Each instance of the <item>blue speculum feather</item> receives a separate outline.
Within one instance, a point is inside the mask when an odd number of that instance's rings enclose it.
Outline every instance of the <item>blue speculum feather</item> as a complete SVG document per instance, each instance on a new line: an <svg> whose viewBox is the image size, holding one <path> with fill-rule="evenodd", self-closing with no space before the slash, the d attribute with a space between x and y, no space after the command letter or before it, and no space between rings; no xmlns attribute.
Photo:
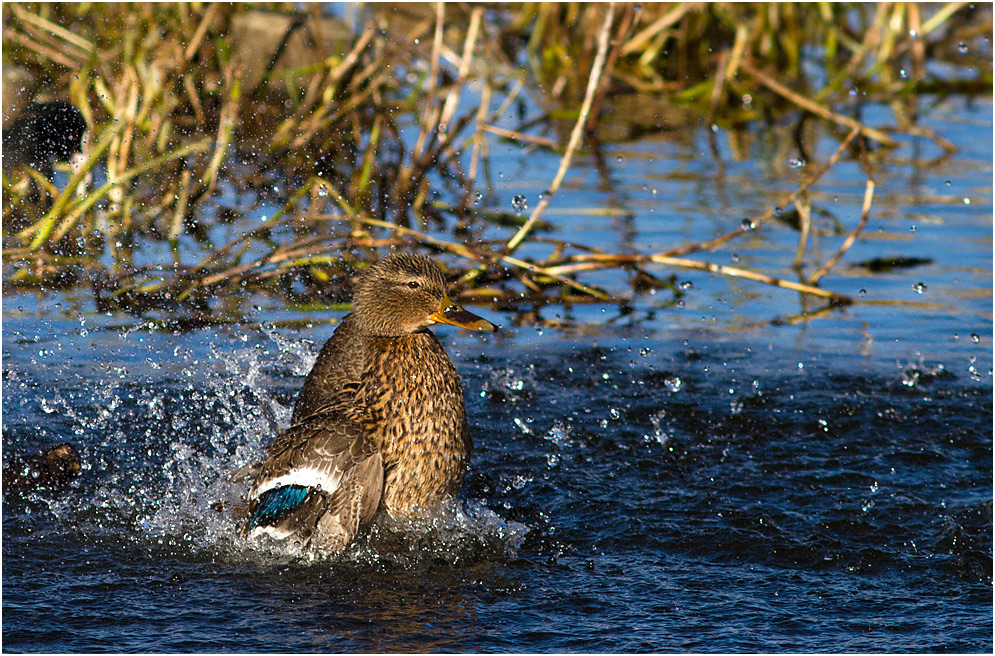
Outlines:
<svg viewBox="0 0 995 656"><path fill-rule="evenodd" d="M278 487L268 490L260 496L260 502L250 522L249 530L259 525L270 525L281 519L298 508L304 501L308 494L308 489L303 486L294 485Z"/></svg>

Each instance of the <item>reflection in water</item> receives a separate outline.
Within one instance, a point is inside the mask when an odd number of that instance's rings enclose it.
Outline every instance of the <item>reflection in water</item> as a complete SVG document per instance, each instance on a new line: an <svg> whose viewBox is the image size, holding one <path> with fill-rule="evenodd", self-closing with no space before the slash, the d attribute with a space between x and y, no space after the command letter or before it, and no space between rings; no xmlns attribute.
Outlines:
<svg viewBox="0 0 995 656"><path fill-rule="evenodd" d="M991 105L936 98L926 124L957 140L963 151L947 161L925 146L913 162L880 150L874 214L830 284L860 302L809 318L796 294L691 272L680 307L669 294L636 296L627 312L598 304L516 309L546 326L510 329L490 343L446 333L443 338L462 375L476 447L463 504L428 529L378 524L340 561L310 563L247 548L237 537L237 520L210 507L245 494L227 475L260 455L268 439L289 421L290 402L330 325L306 326L337 315L269 308L263 299L250 324L170 333L97 312L73 295L4 297L3 455L31 453L67 440L78 447L83 471L63 491L35 490L3 505L4 647L12 651L437 651L918 650L990 652L992 556L991 141ZM628 203L624 242L647 252L704 240L768 210L795 181L777 171L795 156L818 162L839 142L807 133L802 155L784 131L764 137L731 130L715 142L716 159L704 156L713 134L700 129L603 147L607 192L589 184L571 189L571 207L605 207L604 194ZM817 259L831 256L859 216L864 177L858 163L842 163L811 193ZM795 225L769 221L714 258L789 276L799 238ZM580 214L562 224L584 244L617 243L619 229L602 215ZM915 268L883 270L848 263L917 262Z"/></svg>

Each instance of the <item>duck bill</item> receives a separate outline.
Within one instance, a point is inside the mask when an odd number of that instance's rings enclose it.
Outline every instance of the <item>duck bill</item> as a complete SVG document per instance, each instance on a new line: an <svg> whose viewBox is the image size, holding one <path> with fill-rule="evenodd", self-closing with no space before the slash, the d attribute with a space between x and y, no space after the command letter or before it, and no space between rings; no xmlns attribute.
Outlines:
<svg viewBox="0 0 995 656"><path fill-rule="evenodd" d="M498 326L466 310L445 295L438 311L430 315L431 321L455 326L474 331L498 331Z"/></svg>

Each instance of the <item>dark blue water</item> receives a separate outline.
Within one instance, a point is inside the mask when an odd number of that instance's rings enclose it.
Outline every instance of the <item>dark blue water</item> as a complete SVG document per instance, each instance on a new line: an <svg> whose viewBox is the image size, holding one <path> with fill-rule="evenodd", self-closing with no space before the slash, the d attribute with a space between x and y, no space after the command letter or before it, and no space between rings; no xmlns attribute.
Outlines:
<svg viewBox="0 0 995 656"><path fill-rule="evenodd" d="M380 650L623 651L700 650L990 651L992 559L992 392L990 382L926 366L876 369L785 346L743 347L701 339L689 344L610 330L599 338L475 339L444 335L463 375L477 448L461 511L410 532L378 526L338 562L303 563L255 551L238 541L236 519L209 509L210 503L239 493L222 476L260 453L275 426L285 422L307 344L275 341L260 331L173 334L98 329L83 336L73 323L10 319L5 323L4 450L24 452L64 438L79 444L87 469L69 489L4 502L4 649L11 651L369 651ZM107 367L93 365L93 351L109 354ZM33 343L18 332L27 326L41 334Z"/></svg>
<svg viewBox="0 0 995 656"><path fill-rule="evenodd" d="M462 374L477 450L460 502L423 526L376 524L337 562L305 562L245 545L237 536L238 519L211 506L246 492L226 476L255 459L287 420L294 395L338 313L293 312L261 297L243 324L176 333L124 315L96 313L85 291L43 297L6 292L3 301L3 459L67 440L79 446L85 470L65 491L40 490L3 499L3 650L8 651L762 651L991 652L992 646L992 271L991 106L951 99L933 104L923 122L963 148L943 161L923 139L878 160L875 208L865 234L823 284L858 298L858 303L803 322L791 318L807 309L797 294L740 280L678 272L686 292L681 305L650 295L633 297L631 313L610 305L540 308L537 326L484 306L475 309L506 327L493 337L438 330ZM802 179L771 135L758 134L744 161L720 135L715 156L704 128L610 148L608 185L590 159L580 158L547 219L569 226L571 239L612 250L650 252L722 234L770 207ZM797 232L776 222L704 258L790 277ZM861 165L843 160L812 193L813 201L851 229L857 220L864 187ZM518 192L535 201L557 163L535 155L506 161L494 201L505 207ZM918 267L874 273L856 262L897 255L931 260ZM815 249L824 262L846 237L826 221ZM625 275L606 273L588 280L626 294ZM827 157L837 142L827 136L813 141L814 158ZM622 218L583 210L627 207Z"/></svg>

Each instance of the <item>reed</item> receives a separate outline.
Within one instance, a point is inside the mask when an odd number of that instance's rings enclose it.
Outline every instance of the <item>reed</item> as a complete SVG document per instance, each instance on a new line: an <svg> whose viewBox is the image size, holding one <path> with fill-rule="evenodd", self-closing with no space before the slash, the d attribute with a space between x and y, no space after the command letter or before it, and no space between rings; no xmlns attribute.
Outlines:
<svg viewBox="0 0 995 656"><path fill-rule="evenodd" d="M142 314L161 308L195 314L205 321L231 321L213 300L227 294L267 293L297 306L341 301L351 272L368 264L375 248L393 244L442 254L462 297L515 309L548 303L611 302L624 306L650 288L683 294L671 280L654 277L646 267L705 270L787 288L838 305L854 301L822 286L870 219L875 175L866 147L902 148L901 136L929 138L951 153L951 142L915 123L917 92L991 93L991 65L974 45L992 34L991 7L955 3L926 7L914 3L851 4L535 3L486 7L446 4L363 7L355 29L289 3L238 4L4 4L4 67L17 67L35 82L32 99L69 98L82 112L93 130L86 160L61 191L35 171L4 172L3 261L4 286L45 290L84 284L93 287L99 306ZM801 122L813 116L838 132L841 147L783 199L782 207L796 206L801 224L795 267L804 270L810 221L806 193L839 160L856 156L865 166L867 184L862 216L839 251L797 282L699 259L750 231L738 227L699 244L682 244L658 253L610 253L557 236L556 194L577 152L599 153L600 120L619 99L633 93L661 97L728 131L762 118ZM513 214L487 204L494 192L489 153L497 142L559 155L561 164L535 209ZM891 104L895 124L869 126L854 115L853 106L866 100ZM528 96L544 113L513 128L495 124ZM928 62L945 61L977 68L975 80L938 78ZM607 289L596 284L598 270L628 270L631 289ZM545 256L516 255L529 243ZM817 62L824 75L814 78L805 62ZM770 212L752 219L755 228L772 218ZM261 32L250 50L239 41ZM78 191L88 175L94 184L84 195Z"/></svg>

